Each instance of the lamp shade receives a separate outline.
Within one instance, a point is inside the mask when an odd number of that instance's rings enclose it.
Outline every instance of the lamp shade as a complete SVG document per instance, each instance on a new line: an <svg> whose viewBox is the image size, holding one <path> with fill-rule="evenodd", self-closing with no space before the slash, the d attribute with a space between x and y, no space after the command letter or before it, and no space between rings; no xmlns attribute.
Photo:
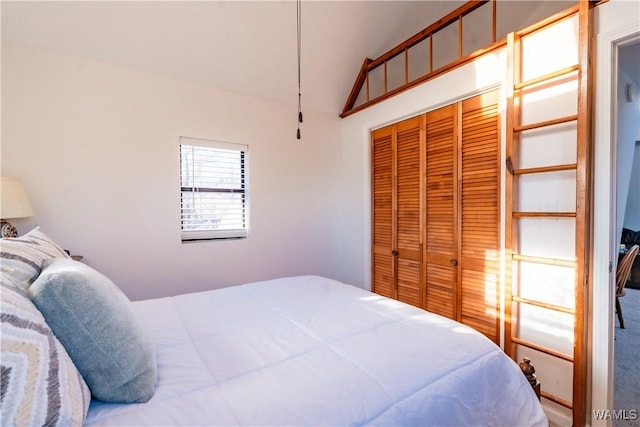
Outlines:
<svg viewBox="0 0 640 427"><path fill-rule="evenodd" d="M33 211L21 181L15 178L2 177L0 190L1 194L0 218L5 219L29 217L33 215Z"/></svg>

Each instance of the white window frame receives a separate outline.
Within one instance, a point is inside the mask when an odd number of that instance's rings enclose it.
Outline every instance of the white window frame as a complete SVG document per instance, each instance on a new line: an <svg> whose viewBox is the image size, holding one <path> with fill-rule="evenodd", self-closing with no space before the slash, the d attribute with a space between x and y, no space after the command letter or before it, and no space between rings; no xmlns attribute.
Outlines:
<svg viewBox="0 0 640 427"><path fill-rule="evenodd" d="M180 222L181 238L183 242L211 240L247 238L249 229L249 181L248 177L249 165L248 145L184 137L180 137L179 145L180 173L180 206L181 218ZM210 187L196 187L183 182L183 146L207 148L237 152L242 153L240 157L241 184L239 188ZM185 208L184 194L191 192L196 196L199 192L208 193L214 192L219 193L242 194L242 212L239 216L243 226L239 228L229 228L219 229L215 226L209 227L204 226L198 229L187 229L184 222Z"/></svg>

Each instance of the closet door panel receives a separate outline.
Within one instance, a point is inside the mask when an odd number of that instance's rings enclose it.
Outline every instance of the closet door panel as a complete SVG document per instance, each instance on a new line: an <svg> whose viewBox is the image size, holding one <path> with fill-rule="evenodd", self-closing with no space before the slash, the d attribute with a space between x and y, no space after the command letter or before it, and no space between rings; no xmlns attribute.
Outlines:
<svg viewBox="0 0 640 427"><path fill-rule="evenodd" d="M393 126L384 128L372 132L372 262L372 291L387 297L395 297L394 277L395 273L394 261L392 253L394 241L393 230L393 153L392 134Z"/></svg>
<svg viewBox="0 0 640 427"><path fill-rule="evenodd" d="M478 330L495 342L499 344L499 226L500 222L499 191L500 186L499 169L499 130L497 92L490 92L462 102L461 123L461 134L459 152L460 255L459 259L460 269L460 321Z"/></svg>
<svg viewBox="0 0 640 427"><path fill-rule="evenodd" d="M456 180L455 176L456 166L456 105L451 105L425 114L425 137L426 141L425 172L426 177L425 194L426 217L425 224L425 255L426 281L426 308L430 311L455 319L457 302L456 293L457 274L456 245L457 238L456 219Z"/></svg>
<svg viewBox="0 0 640 427"><path fill-rule="evenodd" d="M397 264L398 277L397 298L398 300L418 307L422 307L422 290L420 285L421 271L421 266L419 261L415 261L404 259L398 259Z"/></svg>
<svg viewBox="0 0 640 427"><path fill-rule="evenodd" d="M416 117L398 123L396 127L396 162L397 176L396 181L397 215L397 245L397 298L402 301L422 308L421 271L421 251L422 247L421 224L421 173L420 162L421 132L422 117Z"/></svg>
<svg viewBox="0 0 640 427"><path fill-rule="evenodd" d="M456 319L456 314L455 293L453 287L455 283L455 269L447 265L439 265L433 262L426 262L426 268L427 283L426 290L426 310L452 319Z"/></svg>

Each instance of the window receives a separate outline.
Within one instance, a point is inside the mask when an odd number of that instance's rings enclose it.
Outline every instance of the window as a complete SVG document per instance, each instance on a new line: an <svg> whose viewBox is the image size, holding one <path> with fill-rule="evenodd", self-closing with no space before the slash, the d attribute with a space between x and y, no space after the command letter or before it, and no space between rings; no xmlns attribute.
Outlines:
<svg viewBox="0 0 640 427"><path fill-rule="evenodd" d="M248 233L248 203L247 178L248 146L244 145L180 137L181 200L181 229L182 241L236 238L246 237Z"/></svg>

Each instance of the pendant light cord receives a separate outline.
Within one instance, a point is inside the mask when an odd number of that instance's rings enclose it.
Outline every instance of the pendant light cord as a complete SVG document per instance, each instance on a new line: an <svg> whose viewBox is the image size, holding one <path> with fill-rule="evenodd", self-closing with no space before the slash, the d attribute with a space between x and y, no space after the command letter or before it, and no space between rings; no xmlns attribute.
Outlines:
<svg viewBox="0 0 640 427"><path fill-rule="evenodd" d="M300 123L303 123L303 118L301 106L301 17L301 0L296 0L297 12L297 62L298 70L297 68L298 78L298 126L296 135L297 139L301 139L300 127Z"/></svg>

